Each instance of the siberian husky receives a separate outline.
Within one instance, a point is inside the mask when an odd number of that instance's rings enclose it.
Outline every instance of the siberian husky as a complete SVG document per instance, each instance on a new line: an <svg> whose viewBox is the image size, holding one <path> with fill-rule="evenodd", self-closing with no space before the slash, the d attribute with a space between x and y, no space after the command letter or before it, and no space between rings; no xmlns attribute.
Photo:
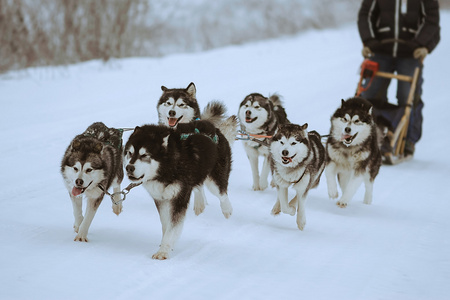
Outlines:
<svg viewBox="0 0 450 300"><path fill-rule="evenodd" d="M112 185L114 193L120 192L120 185L124 176L122 162L122 131L112 128L108 128L102 122L97 122L88 127L84 133L75 137L67 149L62 160L61 167L61 172L73 206L74 222L74 229L77 234L74 241L88 242L87 236L89 228L97 210L106 192ZM118 201L113 201L113 212L118 215L122 212L122 204ZM82 196L85 196L87 202L85 215L83 217L82 208Z"/></svg>
<svg viewBox="0 0 450 300"><path fill-rule="evenodd" d="M234 142L236 136L237 126L237 116L226 117L226 107L221 101L210 101L200 114L200 108L196 96L196 85L192 82L185 88L168 88L162 85L161 89L163 92L157 104L159 123L175 129L179 123L188 123L197 120L204 120L209 121L221 131L231 146ZM194 189L194 210L197 216L204 211L206 201L203 186L199 186Z"/></svg>
<svg viewBox="0 0 450 300"><path fill-rule="evenodd" d="M278 193L277 200L272 210L272 215L277 215L281 211L287 214L294 215L297 209L297 225L300 230L304 229L306 223L305 208L306 197L310 189L317 187L320 181L321 175L325 167L325 149L321 142L321 136L315 131L307 132L308 123L301 126L294 124L287 124L281 126L277 132L273 137L270 144L270 162L273 180L277 187ZM296 191L296 195L290 203L288 201L288 189L291 185Z"/></svg>
<svg viewBox="0 0 450 300"><path fill-rule="evenodd" d="M346 207L363 181L365 185L365 189L364 204L372 204L373 185L375 178L379 171L382 161L377 134L377 127L374 121L372 113L372 104L368 101L359 97L354 97L346 101L342 100L341 107L337 109L331 118L331 124L330 135L327 141L326 148L326 168L325 172L327 181L329 197L333 199L338 198L337 180L342 191L342 196L336 204L340 207Z"/></svg>
<svg viewBox="0 0 450 300"><path fill-rule="evenodd" d="M144 187L154 200L159 213L162 226L162 239L159 250L153 255L153 259L167 259L182 230L185 217L191 194L193 188L205 184L212 193L219 198L222 212L227 219L232 215L232 207L227 194L229 176L231 168L231 152L229 144L220 130L207 121L194 121L189 123L179 124L175 130L164 125L145 125L141 127L136 127L125 146L125 167L128 178L133 182L138 183L142 182Z"/></svg>
<svg viewBox="0 0 450 300"><path fill-rule="evenodd" d="M289 123L286 113L279 96L275 94L267 98L257 93L253 93L246 96L240 105L238 115L242 131L248 134L263 136L254 138L261 142L257 142L250 140L246 140L242 142L251 166L253 181L253 190L265 190L268 186L268 176L270 172L270 164L268 160L269 151L268 146L268 142L276 130L278 126ZM258 160L259 156L263 156L264 160L262 170L260 176ZM263 146L265 143L267 146Z"/></svg>

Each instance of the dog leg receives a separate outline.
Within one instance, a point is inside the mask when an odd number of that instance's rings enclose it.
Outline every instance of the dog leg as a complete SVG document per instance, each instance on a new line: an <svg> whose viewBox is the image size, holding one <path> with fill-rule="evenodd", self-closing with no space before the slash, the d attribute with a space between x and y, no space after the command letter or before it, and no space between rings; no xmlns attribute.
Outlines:
<svg viewBox="0 0 450 300"><path fill-rule="evenodd" d="M218 198L219 198L220 202L221 209L224 216L228 219L231 215L233 210L232 207L231 203L226 192L221 193L218 186L213 180L209 179L208 178L205 182L210 192Z"/></svg>
<svg viewBox="0 0 450 300"><path fill-rule="evenodd" d="M152 255L152 259L164 260L169 258L169 254L172 250L175 243L178 239L182 231L183 226L185 217L186 211L180 212L175 223L173 218L169 201L163 201L155 201L160 216L160 220L162 225L162 238L161 242L160 247L156 253Z"/></svg>
<svg viewBox="0 0 450 300"><path fill-rule="evenodd" d="M294 189L296 190L296 195L294 199L290 202L298 202L297 205L297 225L299 229L303 231L304 228L306 224L306 220L305 207L306 199L308 191L308 186L310 182L311 178L310 179L310 174L306 173L300 182L294 185Z"/></svg>
<svg viewBox="0 0 450 300"><path fill-rule="evenodd" d="M288 188L286 187L279 187L278 190L278 200L280 203L281 210L283 213L291 215L291 216L295 215L295 208L290 206L289 207L288 198Z"/></svg>
<svg viewBox="0 0 450 300"><path fill-rule="evenodd" d="M306 224L306 218L305 209L306 197L304 196L302 197L297 197L299 198L297 210L297 226L302 232Z"/></svg>
<svg viewBox="0 0 450 300"><path fill-rule="evenodd" d="M338 193L336 179L337 174L336 165L334 162L329 162L325 169L326 181L327 179L328 194L331 199L335 199L338 198Z"/></svg>
<svg viewBox="0 0 450 300"><path fill-rule="evenodd" d="M264 156L264 160L261 174L259 182L260 190L265 190L268 186L268 178L270 171L270 164L269 160L267 156Z"/></svg>
<svg viewBox="0 0 450 300"><path fill-rule="evenodd" d="M364 203L369 205L372 203L373 187L374 182L371 179L370 181L370 177L367 173L364 177L365 191L364 199Z"/></svg>
<svg viewBox="0 0 450 300"><path fill-rule="evenodd" d="M196 215L198 215L202 213L204 211L205 207L206 199L203 186L198 186L200 187L194 188L194 211Z"/></svg>
<svg viewBox="0 0 450 300"><path fill-rule="evenodd" d="M74 219L74 223L73 227L75 232L78 233L80 224L81 224L83 220L82 209L82 197L76 197L69 193L72 202Z"/></svg>
<svg viewBox="0 0 450 300"><path fill-rule="evenodd" d="M253 182L253 190L257 191L260 190L260 180L258 164L258 152L254 149L247 146L245 148L246 153L249 160L252 172Z"/></svg>
<svg viewBox="0 0 450 300"><path fill-rule="evenodd" d="M98 208L102 200L103 196L99 197L101 198L94 199L88 198L87 200L86 211L84 219L81 224L77 235L73 241L88 242L87 236L89 228L95 215Z"/></svg>
<svg viewBox="0 0 450 300"><path fill-rule="evenodd" d="M276 215L277 215L281 212L280 201L278 197L277 198L276 203L274 205L272 209L271 214L275 216Z"/></svg>
<svg viewBox="0 0 450 300"><path fill-rule="evenodd" d="M121 199L120 190L121 192L120 184L117 185L113 185L113 191L114 195L113 197L115 202L119 204L115 205L113 201L112 206L113 212L117 215L119 215L122 211L123 206L122 203Z"/></svg>
<svg viewBox="0 0 450 300"><path fill-rule="evenodd" d="M344 208L348 205L349 201L352 199L362 182L363 178L362 176L356 176L352 173L347 184L345 191L344 190L341 199L336 203L339 207Z"/></svg>

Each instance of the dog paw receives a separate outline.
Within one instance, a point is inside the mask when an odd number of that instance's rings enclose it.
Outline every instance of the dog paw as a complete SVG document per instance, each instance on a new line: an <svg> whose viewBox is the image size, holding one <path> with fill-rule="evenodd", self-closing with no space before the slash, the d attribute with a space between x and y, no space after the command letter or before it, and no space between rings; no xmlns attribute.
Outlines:
<svg viewBox="0 0 450 300"><path fill-rule="evenodd" d="M339 195L338 196L338 191L335 189L328 189L328 192L329 198L333 199L337 199Z"/></svg>
<svg viewBox="0 0 450 300"><path fill-rule="evenodd" d="M286 214L288 214L292 216L294 216L296 212L296 209L294 207L290 206L288 206L288 208L284 210L282 208L282 212Z"/></svg>
<svg viewBox="0 0 450 300"><path fill-rule="evenodd" d="M228 201L224 202L221 202L221 207L223 215L228 219L232 214L233 209L232 208L231 203Z"/></svg>
<svg viewBox="0 0 450 300"><path fill-rule="evenodd" d="M119 215L122 211L122 207L123 209L122 203L120 203L116 205L114 203L112 206L113 212L117 215Z"/></svg>
<svg viewBox="0 0 450 300"><path fill-rule="evenodd" d="M275 216L279 214L280 214L281 210L280 206L280 202L278 200L273 207L271 213L271 214Z"/></svg>
<svg viewBox="0 0 450 300"><path fill-rule="evenodd" d="M338 201L337 203L336 201L336 205L341 208L343 208L347 207L347 203L345 202Z"/></svg>
<svg viewBox="0 0 450 300"><path fill-rule="evenodd" d="M197 216L204 212L205 207L204 205L202 206L198 205L194 205L193 211L194 210L196 216L197 214Z"/></svg>
<svg viewBox="0 0 450 300"><path fill-rule="evenodd" d="M299 229L299 230L303 231L306 224L306 220L297 220L297 225Z"/></svg>
<svg viewBox="0 0 450 300"><path fill-rule="evenodd" d="M252 187L252 188L254 191L258 191L261 190L259 184L254 184Z"/></svg>
<svg viewBox="0 0 450 300"><path fill-rule="evenodd" d="M152 259L163 260L165 260L169 258L169 254L167 252L163 251L158 251L158 252L152 255Z"/></svg>
<svg viewBox="0 0 450 300"><path fill-rule="evenodd" d="M74 239L74 241L81 242L88 242L88 240L86 236L84 235L78 234Z"/></svg>
<svg viewBox="0 0 450 300"><path fill-rule="evenodd" d="M261 180L259 186L259 187L261 191L265 190L268 186L268 181L266 180Z"/></svg>

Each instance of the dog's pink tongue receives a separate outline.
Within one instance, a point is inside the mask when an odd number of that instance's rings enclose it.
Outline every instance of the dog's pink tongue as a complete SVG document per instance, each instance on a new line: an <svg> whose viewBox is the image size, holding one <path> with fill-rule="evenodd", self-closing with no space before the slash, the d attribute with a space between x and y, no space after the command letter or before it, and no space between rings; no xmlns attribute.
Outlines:
<svg viewBox="0 0 450 300"><path fill-rule="evenodd" d="M168 118L168 120L169 126L173 127L174 126L177 124L177 120L179 119L176 118Z"/></svg>
<svg viewBox="0 0 450 300"><path fill-rule="evenodd" d="M82 193L82 189L75 187L73 187L72 191L72 195L75 196L77 196L81 194Z"/></svg>
<svg viewBox="0 0 450 300"><path fill-rule="evenodd" d="M341 137L341 141L349 139L353 136L349 135L342 135Z"/></svg>

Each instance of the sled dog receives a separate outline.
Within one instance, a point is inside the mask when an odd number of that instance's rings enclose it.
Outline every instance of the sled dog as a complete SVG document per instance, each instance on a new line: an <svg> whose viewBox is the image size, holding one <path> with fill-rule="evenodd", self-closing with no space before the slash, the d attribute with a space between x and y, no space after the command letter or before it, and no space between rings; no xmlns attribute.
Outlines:
<svg viewBox="0 0 450 300"><path fill-rule="evenodd" d="M160 87L163 92L157 104L159 123L174 128L181 123L188 123L199 119L209 121L221 131L231 146L234 142L236 135L238 122L236 116L225 117L226 107L221 101L212 101L207 104L202 113L200 113L200 108L196 98L196 85L192 82L185 88L174 88L170 89L164 86ZM206 201L203 186L199 186L194 189L194 210L197 216L203 212Z"/></svg>
<svg viewBox="0 0 450 300"><path fill-rule="evenodd" d="M175 129L162 125L145 125L141 127L136 127L125 146L125 155L124 162L127 175L130 181L137 183L142 182L144 187L154 200L159 213L162 226L162 239L159 250L152 257L161 260L169 258L169 254L181 233L191 194L193 188L205 184L212 193L219 198L222 212L227 219L232 215L232 207L227 194L229 176L231 168L231 152L229 144L222 133L208 121L194 121L189 123L180 123Z"/></svg>
<svg viewBox="0 0 450 300"><path fill-rule="evenodd" d="M102 201L106 191L112 186L114 194L120 192L120 185L124 175L122 163L122 131L117 129L107 127L100 121L89 126L84 133L76 136L66 150L61 163L61 172L73 206L74 222L74 229L77 234L74 241L88 242L87 236L89 228L99 206ZM112 208L115 214L119 215L122 210L122 203L115 199L118 204L113 204ZM85 214L83 217L82 208L82 201L83 195L87 201Z"/></svg>
<svg viewBox="0 0 450 300"><path fill-rule="evenodd" d="M267 98L257 93L253 93L246 96L240 104L238 115L240 123L241 130L248 134L265 136L261 138L256 138L260 143L250 140L243 141L244 148L250 163L253 179L253 190L263 190L267 188L268 184L268 176L270 172L270 164L268 158L269 153L268 144L270 138L275 132L278 126L289 123L286 113L279 96L275 94ZM259 169L258 160L259 156L263 156L264 160L260 176Z"/></svg>
<svg viewBox="0 0 450 300"><path fill-rule="evenodd" d="M306 223L305 208L306 197L310 189L317 187L320 181L321 175L325 167L325 149L321 142L321 136L315 131L307 132L308 124L301 125L291 124L287 124L281 126L277 132L273 137L270 144L270 153L269 157L273 180L277 187L277 200L272 210L272 214L276 215L282 212L287 214L294 215L297 209L297 225L300 230L304 229ZM296 191L296 195L292 201L288 203L288 189L291 185Z"/></svg>
<svg viewBox="0 0 450 300"><path fill-rule="evenodd" d="M336 204L340 207L346 207L355 194L363 181L365 186L364 204L372 204L373 184L381 165L381 155L378 142L377 131L377 127L374 121L372 113L372 104L368 101L359 97L354 97L346 101L342 100L341 107L337 109L331 118L331 124L330 135L327 141L326 148L326 168L325 172L328 188L328 194L330 198L334 199L338 198L338 191L336 178L342 191L342 195Z"/></svg>

